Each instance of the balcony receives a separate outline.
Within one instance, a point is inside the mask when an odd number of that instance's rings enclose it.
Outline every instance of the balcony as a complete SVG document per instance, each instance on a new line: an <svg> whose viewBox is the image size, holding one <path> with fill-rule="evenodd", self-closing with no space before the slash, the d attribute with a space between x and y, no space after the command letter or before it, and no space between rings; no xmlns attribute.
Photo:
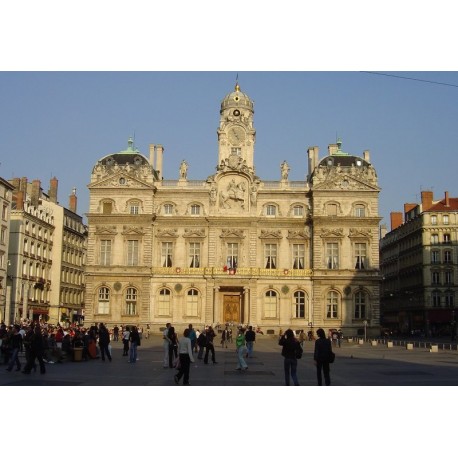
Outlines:
<svg viewBox="0 0 458 458"><path fill-rule="evenodd" d="M313 269L269 269L253 267L238 267L233 274L223 267L184 268L182 267L158 267L150 269L153 276L158 276L167 275L180 277L187 276L201 276L205 277L224 276L235 275L233 276L256 277L279 277L286 278L309 277L313 276Z"/></svg>

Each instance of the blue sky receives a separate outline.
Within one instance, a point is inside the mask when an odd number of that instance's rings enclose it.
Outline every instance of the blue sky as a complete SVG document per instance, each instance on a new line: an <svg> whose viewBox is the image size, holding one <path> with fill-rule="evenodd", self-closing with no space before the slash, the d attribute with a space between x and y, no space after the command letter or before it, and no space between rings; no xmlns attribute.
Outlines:
<svg viewBox="0 0 458 458"><path fill-rule="evenodd" d="M177 179L179 163L184 159L189 163L188 179L203 179L214 173L217 162L217 136L220 102L233 89L237 75L241 87L255 102L255 126L257 133L255 164L257 174L264 180L280 179L280 162L286 160L291 167L290 180L303 180L307 172L307 147L319 146L321 158L326 155L328 144L335 143L337 135L343 140L342 150L360 156L365 149L370 150L372 162L377 171L380 187L380 214L389 227L389 211L402 211L404 202L419 202L421 190L432 189L436 198L442 198L445 190L458 197L456 174L456 122L458 118L458 72L383 72L390 76L354 71L234 71L74 72L0 72L0 119L1 157L0 176L7 179L25 176L30 180L40 179L46 192L52 175L59 179L59 201L66 206L73 186L77 188L79 213L87 212L89 195L87 189L92 167L100 157L126 148L129 135L135 135L135 146L148 157L149 143L160 143L165 147L164 174L165 179Z"/></svg>

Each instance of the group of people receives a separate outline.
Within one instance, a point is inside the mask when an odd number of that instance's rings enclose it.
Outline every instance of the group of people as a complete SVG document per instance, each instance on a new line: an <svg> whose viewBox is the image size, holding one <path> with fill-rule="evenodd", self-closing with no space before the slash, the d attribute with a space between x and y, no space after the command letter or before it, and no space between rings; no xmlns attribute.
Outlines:
<svg viewBox="0 0 458 458"><path fill-rule="evenodd" d="M295 386L299 386L299 382L297 376L297 360L301 358L302 354L303 341L297 340L293 330L289 329L280 337L279 343L282 347L282 355L284 358L284 366L285 384L290 385L291 378ZM316 367L317 381L321 387L324 378L325 385L331 385L330 372L330 365L333 361L333 356L331 340L326 338L325 331L321 328L316 331L318 337L315 341L314 352L313 358Z"/></svg>

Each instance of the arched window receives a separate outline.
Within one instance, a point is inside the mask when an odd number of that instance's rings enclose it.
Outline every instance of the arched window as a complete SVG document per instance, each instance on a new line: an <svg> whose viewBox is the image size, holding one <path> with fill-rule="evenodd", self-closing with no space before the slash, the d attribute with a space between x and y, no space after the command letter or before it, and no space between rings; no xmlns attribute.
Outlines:
<svg viewBox="0 0 458 458"><path fill-rule="evenodd" d="M327 296L326 307L326 317L329 319L334 319L338 318L339 298L339 297L338 293L334 291L330 291Z"/></svg>
<svg viewBox="0 0 458 458"><path fill-rule="evenodd" d="M186 315L189 316L198 316L198 310L199 292L195 289L190 289L187 294L186 299Z"/></svg>
<svg viewBox="0 0 458 458"><path fill-rule="evenodd" d="M98 314L107 314L109 313L109 309L110 291L107 287L100 287L98 291Z"/></svg>
<svg viewBox="0 0 458 458"><path fill-rule="evenodd" d="M125 302L125 314L128 315L137 315L137 289L133 287L129 287L126 291Z"/></svg>
<svg viewBox="0 0 458 458"><path fill-rule="evenodd" d="M267 318L275 318L277 315L277 293L272 290L268 290L265 295L264 308L264 317Z"/></svg>
<svg viewBox="0 0 458 458"><path fill-rule="evenodd" d="M164 288L162 289L161 289L159 294L158 309L158 315L166 316L170 315L171 294L169 289Z"/></svg>
<svg viewBox="0 0 458 458"><path fill-rule="evenodd" d="M294 294L295 313L294 317L297 318L305 318L305 293L302 291L296 291Z"/></svg>

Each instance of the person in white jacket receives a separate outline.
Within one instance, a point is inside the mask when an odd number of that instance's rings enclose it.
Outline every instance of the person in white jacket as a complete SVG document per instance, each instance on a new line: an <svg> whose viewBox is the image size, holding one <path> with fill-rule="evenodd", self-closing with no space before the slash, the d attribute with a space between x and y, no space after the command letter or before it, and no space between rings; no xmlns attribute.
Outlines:
<svg viewBox="0 0 458 458"><path fill-rule="evenodd" d="M184 330L183 337L179 338L178 346L179 366L177 374L173 377L176 384L179 384L181 378L183 377L183 385L190 385L189 381L190 367L190 363L194 362L192 346L189 336L190 331L188 327Z"/></svg>

